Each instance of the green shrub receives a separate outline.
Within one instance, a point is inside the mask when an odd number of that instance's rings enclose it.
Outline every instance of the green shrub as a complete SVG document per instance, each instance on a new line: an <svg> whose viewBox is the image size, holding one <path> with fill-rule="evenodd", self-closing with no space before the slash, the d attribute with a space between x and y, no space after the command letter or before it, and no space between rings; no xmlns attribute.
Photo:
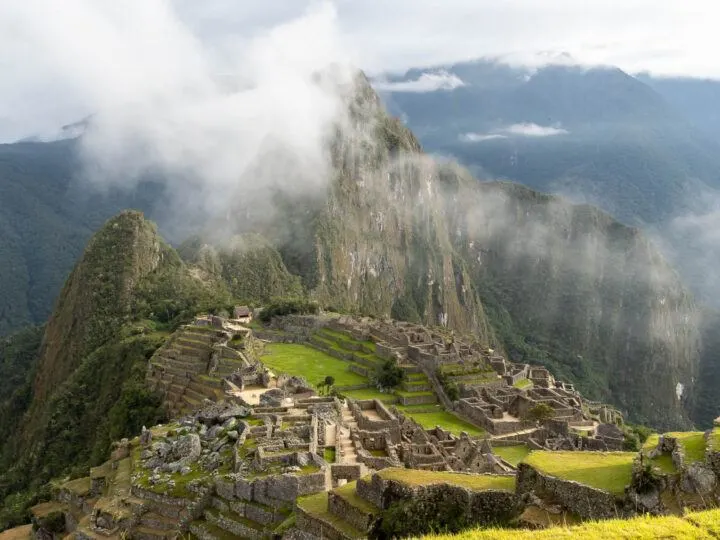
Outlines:
<svg viewBox="0 0 720 540"><path fill-rule="evenodd" d="M377 374L377 382L384 388L393 388L401 384L404 378L404 372L396 363L390 360L386 360L380 367Z"/></svg>
<svg viewBox="0 0 720 540"><path fill-rule="evenodd" d="M272 300L270 304L263 308L258 317L261 321L266 323L271 321L275 317L279 317L294 314L316 314L320 311L317 303L312 301L300 298L277 298Z"/></svg>

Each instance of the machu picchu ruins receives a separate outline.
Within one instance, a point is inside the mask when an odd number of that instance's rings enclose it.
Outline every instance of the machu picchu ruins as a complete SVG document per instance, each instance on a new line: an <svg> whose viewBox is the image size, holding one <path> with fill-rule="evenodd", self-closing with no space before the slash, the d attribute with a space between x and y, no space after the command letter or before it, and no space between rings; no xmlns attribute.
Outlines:
<svg viewBox="0 0 720 540"><path fill-rule="evenodd" d="M647 513L664 516L681 508L708 509L720 501L720 425L710 432L693 435L667 434L649 439L640 452L624 451L623 416L611 406L588 401L570 384L557 380L544 367L510 362L499 353L449 331L396 321L327 314L278 316L265 326L254 322L248 308L235 310L231 319L205 314L174 332L148 363L146 382L163 397L171 422L143 429L134 439L117 441L109 460L85 477L56 483L53 501L32 508L34 537L45 540L67 537L83 540L121 539L162 540L181 537L214 540L233 538L387 538L430 531L452 500L454 519L465 527L514 525L533 528ZM312 366L296 360L299 354L311 354L332 376L319 381L307 378ZM392 388L382 388L378 374L384 369L396 369L401 380ZM399 511L426 522L403 531L396 519ZM605 472L590 476L581 463L591 463Z"/></svg>

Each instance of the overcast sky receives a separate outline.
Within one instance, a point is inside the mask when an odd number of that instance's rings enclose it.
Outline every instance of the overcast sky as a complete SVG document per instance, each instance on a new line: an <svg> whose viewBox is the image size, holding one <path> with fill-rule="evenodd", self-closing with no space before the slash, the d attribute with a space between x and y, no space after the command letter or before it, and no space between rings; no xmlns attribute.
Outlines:
<svg viewBox="0 0 720 540"><path fill-rule="evenodd" d="M214 76L241 77L242 67L227 61L234 51L283 23L303 17L308 7L319 3L306 0L0 0L0 142L47 130L77 118L128 95L117 90L130 78L137 92L145 91L153 78L158 86L185 81L183 72L213 71ZM315 40L327 42L331 33L337 56L372 73L486 57L501 57L516 63L531 63L565 52L581 63L616 65L630 72L648 70L658 74L720 77L718 22L720 18L720 2L708 0L334 0L328 24L296 33L297 47L309 55L317 49L324 53L318 62L328 59L325 48L313 46Z"/></svg>

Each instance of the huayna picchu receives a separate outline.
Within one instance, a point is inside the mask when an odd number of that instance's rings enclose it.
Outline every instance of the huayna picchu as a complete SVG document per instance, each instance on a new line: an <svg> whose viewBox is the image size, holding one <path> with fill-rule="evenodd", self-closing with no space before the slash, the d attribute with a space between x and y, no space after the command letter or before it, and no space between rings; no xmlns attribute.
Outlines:
<svg viewBox="0 0 720 540"><path fill-rule="evenodd" d="M669 433L647 437L639 451L628 451L635 435L615 408L584 399L570 384L557 380L540 366L513 363L474 340L456 333L403 322L330 314L277 316L264 325L254 322L249 308L237 307L232 318L206 314L177 329L149 360L146 381L159 391L174 419L114 443L108 460L90 470L89 476L52 482L52 500L31 507L32 533L36 538L119 539L157 540L184 537L212 540L231 538L392 538L477 528L482 538L504 538L517 534L501 527L530 528L577 525L586 520L676 515L692 510L683 525L701 538L716 531L720 515L714 508L720 499L720 425L706 432ZM307 361L331 378L305 379ZM382 386L391 366L399 371L393 386ZM4 533L19 538L32 534L27 527Z"/></svg>

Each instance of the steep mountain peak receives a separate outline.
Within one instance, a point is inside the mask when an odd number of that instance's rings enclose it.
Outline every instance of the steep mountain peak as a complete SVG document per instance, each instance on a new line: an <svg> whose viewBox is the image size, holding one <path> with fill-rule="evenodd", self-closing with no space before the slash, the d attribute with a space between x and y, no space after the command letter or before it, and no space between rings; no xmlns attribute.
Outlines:
<svg viewBox="0 0 720 540"><path fill-rule="evenodd" d="M109 220L92 238L77 265L70 275L58 298L54 312L49 321L45 332L34 390L35 401L39 404L67 378L82 357L111 338L130 315L135 287L146 276L157 268L161 261L166 248L157 231L155 225L145 219L141 212L127 210Z"/></svg>

